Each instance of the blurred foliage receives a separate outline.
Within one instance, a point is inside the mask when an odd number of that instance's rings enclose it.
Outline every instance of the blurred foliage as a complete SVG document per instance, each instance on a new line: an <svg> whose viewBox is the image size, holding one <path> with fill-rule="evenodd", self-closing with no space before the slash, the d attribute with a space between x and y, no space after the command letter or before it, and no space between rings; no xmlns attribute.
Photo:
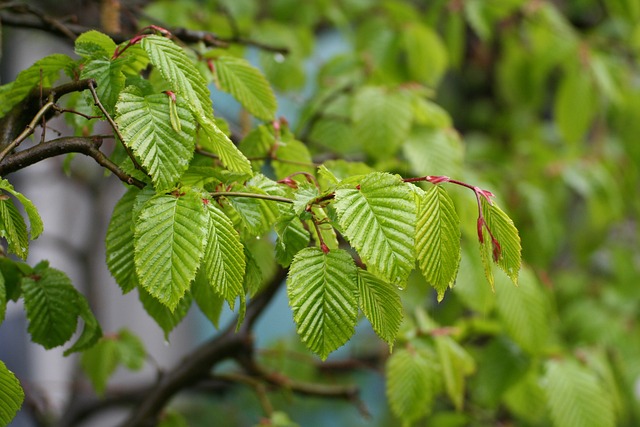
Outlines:
<svg viewBox="0 0 640 427"><path fill-rule="evenodd" d="M400 1L349 0L192 1L156 1L147 8L149 15L171 24L208 29L228 38L239 34L289 49L288 56L261 51L259 62L271 82L303 112L295 132L318 159L336 158L362 161L375 169L393 171L404 175L443 174L481 184L496 193L521 233L525 263L518 288L513 289L497 271L495 295L483 282L483 268L477 257L464 255L476 251L473 205L451 190L464 228L462 265L453 291L437 304L434 289L419 284L423 279L414 274L404 302L407 311L401 339L388 360L391 405L408 425L461 426L465 425L572 426L632 426L640 424L637 384L640 379L640 336L637 332L640 303L639 199L640 131L640 4L635 0L574 1L514 0L470 0ZM322 41L327 34L340 35L338 54L324 55ZM414 395L403 395L398 375L410 375ZM374 346L364 355L355 350L354 358L381 353ZM301 366L290 374L308 376L308 367ZM375 416L370 425L391 425ZM436 374L444 381L427 381Z"/></svg>

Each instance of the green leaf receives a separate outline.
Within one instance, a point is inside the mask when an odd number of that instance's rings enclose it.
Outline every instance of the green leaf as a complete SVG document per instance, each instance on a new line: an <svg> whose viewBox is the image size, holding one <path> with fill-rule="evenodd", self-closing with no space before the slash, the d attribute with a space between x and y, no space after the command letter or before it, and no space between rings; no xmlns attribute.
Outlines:
<svg viewBox="0 0 640 427"><path fill-rule="evenodd" d="M103 395L107 385L108 380L115 370L119 362L119 356L117 344L113 338L103 337L96 345L82 353L81 358L81 365L85 374L89 379L98 395Z"/></svg>
<svg viewBox="0 0 640 427"><path fill-rule="evenodd" d="M225 133L217 127L213 120L198 118L198 122L201 127L200 139L199 141L203 148L218 155L223 164L230 170L247 174L248 176L252 175L251 164L244 155L233 143Z"/></svg>
<svg viewBox="0 0 640 427"><path fill-rule="evenodd" d="M102 330L98 322L90 308L88 303L85 297L81 295L77 296L76 303L79 311L79 315L84 322L83 330L81 334L73 345L63 353L66 356L72 353L85 350L93 346L102 336Z"/></svg>
<svg viewBox="0 0 640 427"><path fill-rule="evenodd" d="M110 37L105 34L95 30L90 30L78 36L79 37L75 40L74 49L75 53L85 58L100 56L110 58L116 50L116 44Z"/></svg>
<svg viewBox="0 0 640 427"><path fill-rule="evenodd" d="M243 280L246 267L243 246L229 218L211 201L207 206L208 220L207 239L202 266L204 273L213 289L225 299L232 310L236 300L239 296L244 306L244 295Z"/></svg>
<svg viewBox="0 0 640 427"><path fill-rule="evenodd" d="M419 266L425 278L438 292L438 301L442 301L446 289L453 286L459 266L461 256L459 219L454 207L453 202L444 188L438 185L434 185L427 191L418 190L418 197L419 203L416 228L416 254Z"/></svg>
<svg viewBox="0 0 640 427"><path fill-rule="evenodd" d="M310 235L303 225L299 218L292 213L281 216L275 224L275 229L277 236L275 245L276 259L283 267L288 266L299 251L307 247L310 241Z"/></svg>
<svg viewBox="0 0 640 427"><path fill-rule="evenodd" d="M32 269L28 264L16 261L9 258L0 256L0 268L4 281L4 286L6 298L7 301L11 300L17 302L21 294L21 280L24 275L31 274Z"/></svg>
<svg viewBox="0 0 640 427"><path fill-rule="evenodd" d="M117 100L120 93L125 86L126 77L122 71L126 61L123 57L112 60L107 57L103 58L94 58L84 63L79 77L83 79L91 78L96 81L96 94L108 113L112 115L114 114ZM94 105L94 99L87 93L90 105Z"/></svg>
<svg viewBox="0 0 640 427"><path fill-rule="evenodd" d="M481 200L483 214L490 231L497 242L491 241L492 246L492 254L494 261L511 279L516 286L518 282L518 277L521 265L521 244L518 231L513 222L504 211L502 211L494 201L491 205L484 197Z"/></svg>
<svg viewBox="0 0 640 427"><path fill-rule="evenodd" d="M0 236L6 239L9 251L17 255L25 261L28 254L28 236L25 221L11 199L7 195L0 194Z"/></svg>
<svg viewBox="0 0 640 427"><path fill-rule="evenodd" d="M207 278L200 268L192 285L191 290L194 300L202 312L211 322L216 328L219 328L219 319L223 309L225 300L224 297L214 290L214 286L212 284Z"/></svg>
<svg viewBox="0 0 640 427"><path fill-rule="evenodd" d="M115 279L117 283L125 294L135 288L138 283L135 270L134 253L134 220L133 213L136 200L140 190L132 186L121 198L115 206L113 211L106 235L106 262L110 272Z"/></svg>
<svg viewBox="0 0 640 427"><path fill-rule="evenodd" d="M80 295L72 285L70 279L61 271L48 267L46 263L42 263L40 268L36 268L33 275L22 278L22 288L26 313L29 323L28 329L33 341L48 349L61 345L70 339L76 329L79 312L79 305L78 300Z"/></svg>
<svg viewBox="0 0 640 427"><path fill-rule="evenodd" d="M353 334L358 310L357 303L356 266L350 255L344 250L332 250L326 254L317 248L306 248L299 252L292 261L288 276L287 291L297 327L297 331L302 340L311 351L317 354L324 360L332 352L348 341Z"/></svg>
<svg viewBox="0 0 640 427"><path fill-rule="evenodd" d="M267 425L275 427L300 427L298 423L293 422L286 413L279 411L274 411L270 416L269 420ZM260 427L265 425L264 423L260 423L254 427Z"/></svg>
<svg viewBox="0 0 640 427"><path fill-rule="evenodd" d="M545 385L547 400L552 420L555 426L560 427L612 427L616 425L616 419L610 397L603 388L596 375L572 360L549 360L546 364Z"/></svg>
<svg viewBox="0 0 640 427"><path fill-rule="evenodd" d="M447 68L448 60L447 49L436 32L431 28L416 22L406 26L402 32L410 80L415 81L423 82L431 86L437 86Z"/></svg>
<svg viewBox="0 0 640 427"><path fill-rule="evenodd" d="M386 364L386 373L387 379L386 394L392 410L395 415L403 421L403 425L407 426L430 413L432 409L435 397L441 388L440 371L434 356L426 350L409 348L398 350L391 355Z"/></svg>
<svg viewBox="0 0 640 427"><path fill-rule="evenodd" d="M6 366L1 360L0 363L0 425L6 426L10 424L20 408L24 400L24 392L18 380L15 376Z"/></svg>
<svg viewBox="0 0 640 427"><path fill-rule="evenodd" d="M357 269L359 305L363 312L380 338L388 343L391 351L393 350L393 346L403 318L403 310L401 300L393 286L370 273L365 270Z"/></svg>
<svg viewBox="0 0 640 427"><path fill-rule="evenodd" d="M159 421L157 427L188 427L187 421L185 417L178 413L173 411L167 411L162 414Z"/></svg>
<svg viewBox="0 0 640 427"><path fill-rule="evenodd" d="M517 288L510 284L505 276L501 275L496 278L496 309L508 334L519 346L530 354L539 355L544 353L549 338L551 310L550 302L544 292L530 268L524 268L520 274L519 286Z"/></svg>
<svg viewBox="0 0 640 427"><path fill-rule="evenodd" d="M135 227L134 238L135 253L134 260L139 281L144 289L161 303L173 311L189 287L196 274L206 241L208 220L202 200L197 193L189 191L178 195L167 195L161 194L154 196L145 203Z"/></svg>
<svg viewBox="0 0 640 427"><path fill-rule="evenodd" d="M213 116L211 109L210 93L205 79L188 57L182 48L169 39L155 35L148 35L141 40L140 45L147 53L152 64L178 95L182 96L191 107L193 112L200 117L209 117L213 122Z"/></svg>
<svg viewBox="0 0 640 427"><path fill-rule="evenodd" d="M373 87L369 86L359 90L354 97L352 109L352 116L355 126L354 133L362 144L366 153L375 159L382 160L394 155L409 132L413 116L410 99L402 93L391 91L381 87Z"/></svg>
<svg viewBox="0 0 640 427"><path fill-rule="evenodd" d="M556 123L563 138L570 143L578 142L582 139L589 128L598 109L596 91L592 80L590 74L581 69L568 72L561 82L557 92L554 107Z"/></svg>
<svg viewBox="0 0 640 427"><path fill-rule="evenodd" d="M14 81L6 85L0 87L0 91L3 95L0 105L0 117L6 115L13 107L24 99L32 89L41 85L44 87L50 87L59 77L60 71L71 65L73 61L69 56L61 54L54 54L45 57L37 61L30 67L20 72Z"/></svg>
<svg viewBox="0 0 640 427"><path fill-rule="evenodd" d="M170 96L164 94L155 94L144 96L138 88L130 86L120 93L116 107L118 114L116 121L124 138L124 142L133 152L150 175L157 191L168 190L174 187L188 167L194 151L196 130L195 124L191 114L184 104L183 97L177 96L175 105L180 131L176 131L172 125L172 119L170 106L174 105Z"/></svg>
<svg viewBox="0 0 640 427"><path fill-rule="evenodd" d="M402 146L402 152L409 163L413 173L420 176L429 175L460 176L462 170L464 151L463 145L457 132L453 128L439 129L420 127L413 130L404 142Z"/></svg>
<svg viewBox="0 0 640 427"><path fill-rule="evenodd" d="M295 139L291 133L287 132L283 137L276 145L274 152L275 158L272 162L276 178L281 179L296 173L305 172L313 175L315 171L315 167L313 163L311 155L307 147L301 142ZM300 179L304 179L302 176Z"/></svg>
<svg viewBox="0 0 640 427"><path fill-rule="evenodd" d="M117 345L118 357L120 363L129 369L135 371L142 369L146 359L147 354L144 346L139 337L135 335L127 329L122 329L118 331L116 341Z"/></svg>
<svg viewBox="0 0 640 427"><path fill-rule="evenodd" d="M164 333L165 339L168 339L170 333L182 320L186 315L191 305L192 299L192 295L188 292L183 295L173 310L170 309L165 305L159 302L155 297L150 294L143 288L139 286L138 290L139 294L139 298L146 312L160 327Z"/></svg>
<svg viewBox="0 0 640 427"><path fill-rule="evenodd" d="M14 189L12 185L6 179L0 179L0 189L5 190L17 198L23 206L30 222L30 236L33 241L43 232L43 223L36 207L29 199Z"/></svg>
<svg viewBox="0 0 640 427"><path fill-rule="evenodd" d="M231 94L252 114L256 117L262 120L269 121L274 119L277 108L277 104L275 96L269 84L260 71L244 59L230 56L221 56L214 61L215 67L215 76L217 84L222 90Z"/></svg>
<svg viewBox="0 0 640 427"><path fill-rule="evenodd" d="M314 185L307 182L305 182L300 184L294 193L293 209L296 215L303 215L306 211L308 204L320 196L318 188Z"/></svg>
<svg viewBox="0 0 640 427"><path fill-rule="evenodd" d="M474 373L475 369L475 361L467 351L459 344L450 337L444 336L439 336L435 338L436 348L444 380L445 389L449 397L458 411L462 411L465 394L465 385L466 377Z"/></svg>
<svg viewBox="0 0 640 427"><path fill-rule="evenodd" d="M358 188L351 185L340 187L335 191L335 206L343 232L372 272L395 285L403 285L415 264L414 241L416 218L416 205L413 193L400 177L382 173L372 173L363 178Z"/></svg>

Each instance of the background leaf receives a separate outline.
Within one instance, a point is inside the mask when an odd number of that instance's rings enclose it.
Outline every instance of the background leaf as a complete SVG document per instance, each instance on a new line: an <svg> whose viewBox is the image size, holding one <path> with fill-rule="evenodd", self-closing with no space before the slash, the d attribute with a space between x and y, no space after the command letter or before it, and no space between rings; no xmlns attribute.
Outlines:
<svg viewBox="0 0 640 427"><path fill-rule="evenodd" d="M81 366L91 382L97 394L102 396L106 388L108 380L115 370L119 362L119 357L117 344L114 339L105 337L94 346L82 353L81 360Z"/></svg>
<svg viewBox="0 0 640 427"><path fill-rule="evenodd" d="M403 285L415 264L414 241L416 218L416 206L413 194L406 184L397 176L381 173L372 173L363 178L358 189L352 185L340 187L336 190L334 203L343 232L370 270L375 274L396 285Z"/></svg>
<svg viewBox="0 0 640 427"><path fill-rule="evenodd" d="M584 367L572 360L549 360L546 364L546 370L545 379L548 404L554 425L558 427L614 427L616 423L612 402L595 375Z"/></svg>
<svg viewBox="0 0 640 427"><path fill-rule="evenodd" d="M143 288L139 286L138 291L140 300L146 312L160 327L164 333L165 340L168 340L170 332L181 322L188 312L192 302L192 296L190 292L185 293L172 311L165 305L160 302Z"/></svg>
<svg viewBox="0 0 640 427"><path fill-rule="evenodd" d="M411 348L396 350L387 361L386 368L387 383L386 392L389 403L394 414L403 421L403 425L407 426L431 412L435 397L441 388L440 372L435 357L427 350Z"/></svg>
<svg viewBox="0 0 640 427"><path fill-rule="evenodd" d="M355 127L354 133L362 143L365 151L370 156L379 160L394 155L409 132L412 120L412 113L410 100L401 93L392 91L381 87L368 86L360 89L354 97L352 109L352 117Z"/></svg>
<svg viewBox="0 0 640 427"><path fill-rule="evenodd" d="M269 84L260 71L244 59L230 56L222 56L214 60L215 68L215 74L218 84L222 90L231 94L252 114L259 119L269 121L274 119L277 108L277 104L275 96Z"/></svg>
<svg viewBox="0 0 640 427"><path fill-rule="evenodd" d="M287 283L287 291L298 333L309 349L320 356L324 360L332 352L348 341L353 334L357 315L357 303L356 266L350 255L344 250L332 250L325 255L319 248L306 248L299 252L294 258L290 268Z"/></svg>
<svg viewBox="0 0 640 427"><path fill-rule="evenodd" d="M172 311L174 310L189 287L196 274L206 241L208 220L200 195L194 192L187 192L178 196L161 194L153 197L144 204L135 228L135 265L140 284L147 292Z"/></svg>

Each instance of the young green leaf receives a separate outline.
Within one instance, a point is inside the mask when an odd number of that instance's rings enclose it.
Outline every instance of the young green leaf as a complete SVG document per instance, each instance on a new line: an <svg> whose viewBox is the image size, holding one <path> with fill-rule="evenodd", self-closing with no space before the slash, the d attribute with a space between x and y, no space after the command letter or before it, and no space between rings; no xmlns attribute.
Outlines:
<svg viewBox="0 0 640 427"><path fill-rule="evenodd" d="M36 61L32 66L19 73L15 81L0 87L0 91L3 95L0 105L0 117L6 115L12 108L26 97L33 88L42 85L42 87L50 87L59 77L60 71L70 66L74 62L69 56L61 54L53 54Z"/></svg>
<svg viewBox="0 0 640 427"><path fill-rule="evenodd" d="M165 339L168 340L170 332L181 322L188 312L192 302L192 296L190 292L186 292L178 302L173 310L169 309L166 305L162 304L142 287L138 287L139 299L147 313L158 325L163 330Z"/></svg>
<svg viewBox="0 0 640 427"><path fill-rule="evenodd" d="M116 344L117 343L118 358L121 364L127 368L134 371L142 369L147 355L144 345L138 336L135 335L127 329L120 329L117 334Z"/></svg>
<svg viewBox="0 0 640 427"><path fill-rule="evenodd" d="M206 81L202 75L180 46L169 39L155 35L149 35L141 40L140 45L147 53L151 62L179 96L182 96L191 107L196 116L210 117L213 122L210 95Z"/></svg>
<svg viewBox="0 0 640 427"><path fill-rule="evenodd" d="M260 71L244 59L230 56L222 56L214 60L216 81L220 89L231 94L252 114L259 119L269 121L274 119L277 108L277 104L275 96L269 84Z"/></svg>
<svg viewBox="0 0 640 427"><path fill-rule="evenodd" d="M358 187L347 185L340 187L335 191L335 206L343 232L372 272L395 285L403 285L415 264L414 241L416 218L416 205L413 193L400 177L382 173L373 173L364 177Z"/></svg>
<svg viewBox="0 0 640 427"><path fill-rule="evenodd" d="M0 363L0 425L6 426L10 424L20 408L24 400L24 392L18 380L15 376L6 366L1 360Z"/></svg>
<svg viewBox="0 0 640 427"><path fill-rule="evenodd" d="M359 305L378 336L388 343L391 351L401 323L403 318L402 302L393 286L370 273L365 270L357 269Z"/></svg>
<svg viewBox="0 0 640 427"><path fill-rule="evenodd" d="M82 353L81 360L81 365L85 374L87 375L92 384L94 389L98 395L102 395L105 391L108 380L115 370L119 362L119 357L117 344L113 338L109 337L103 337L96 345Z"/></svg>
<svg viewBox="0 0 640 427"><path fill-rule="evenodd" d="M275 223L275 229L277 236L275 245L276 259L283 267L288 266L299 251L307 247L310 241L310 234L304 227L298 217L292 213L281 216Z"/></svg>
<svg viewBox="0 0 640 427"><path fill-rule="evenodd" d="M300 183L294 193L293 209L295 214L299 216L304 214L310 202L319 197L320 195L318 188L314 185L308 182Z"/></svg>
<svg viewBox="0 0 640 427"><path fill-rule="evenodd" d="M110 37L105 34L95 30L90 30L78 36L74 44L74 50L76 54L85 58L96 57L104 57L108 58L112 56L116 48L116 44Z"/></svg>
<svg viewBox="0 0 640 427"><path fill-rule="evenodd" d="M163 94L155 94L144 96L138 88L131 86L121 91L116 108L118 115L116 121L124 138L124 142L133 152L150 175L155 187L159 191L172 189L186 170L193 155L195 144L196 127L191 114L185 106L182 98L177 95L175 105L170 96ZM171 104L176 109L181 132L176 131L172 125L171 112Z"/></svg>
<svg viewBox="0 0 640 427"><path fill-rule="evenodd" d="M381 87L369 87L361 88L355 95L352 110L352 116L355 126L354 133L362 143L367 154L376 159L381 160L389 156L394 155L398 148L409 132L412 120L412 110L409 98L400 93L391 91Z"/></svg>
<svg viewBox="0 0 640 427"><path fill-rule="evenodd" d="M191 292L194 300L202 312L211 322L217 329L219 326L219 319L223 309L225 300L223 296L215 290L213 285L207 278L200 268L191 286Z"/></svg>
<svg viewBox="0 0 640 427"><path fill-rule="evenodd" d="M251 164L244 155L233 143L225 133L221 131L212 119L200 117L196 116L201 127L199 136L201 137L200 142L203 148L218 155L225 167L232 171L244 173L249 176L252 175Z"/></svg>
<svg viewBox="0 0 640 427"><path fill-rule="evenodd" d="M299 252L292 261L287 282L287 292L299 335L308 348L324 360L332 352L348 341L353 334L358 310L357 301L356 266L350 255L344 250L332 250L326 254L318 248L306 248Z"/></svg>
<svg viewBox="0 0 640 427"><path fill-rule="evenodd" d="M30 225L30 236L31 240L35 240L43 231L43 223L36 207L33 202L17 191L14 188L6 179L0 179L0 189L5 190L17 198L23 206L26 213L29 219Z"/></svg>
<svg viewBox="0 0 640 427"><path fill-rule="evenodd" d="M437 32L428 26L416 22L406 26L403 32L403 43L406 51L407 63L410 79L414 81L420 81L432 86L437 86L447 68L448 62L447 50Z"/></svg>
<svg viewBox="0 0 640 427"><path fill-rule="evenodd" d="M546 363L545 388L552 421L556 427L612 427L616 425L616 419L610 396L606 393L596 375L572 360L550 360Z"/></svg>
<svg viewBox="0 0 640 427"><path fill-rule="evenodd" d="M492 256L494 261L509 277L517 286L521 262L521 244L518 231L513 222L504 211L502 211L494 201L491 205L484 197L481 200L483 214L487 225L493 237L490 240L492 247Z"/></svg>
<svg viewBox="0 0 640 427"><path fill-rule="evenodd" d="M210 202L207 206L208 222L206 244L202 266L205 275L213 289L227 301L232 310L236 300L239 296L244 305L244 294L243 281L245 270L245 260L243 246L231 221L215 204Z"/></svg>
<svg viewBox="0 0 640 427"><path fill-rule="evenodd" d="M85 350L93 346L102 336L102 330L98 322L90 308L88 303L84 296L79 294L76 300L80 318L83 320L84 324L83 331L71 348L67 349L63 354L66 356L72 353Z"/></svg>
<svg viewBox="0 0 640 427"><path fill-rule="evenodd" d="M77 319L80 311L78 300L80 296L77 290L72 286L71 281L63 272L49 267L46 263L41 263L35 270L33 275L23 277L21 285L24 299L26 314L29 321L28 329L33 341L47 349L62 345L71 338L77 327Z"/></svg>
<svg viewBox="0 0 640 427"><path fill-rule="evenodd" d="M445 189L439 185L435 185L425 192L418 188L418 209L416 229L416 254L419 266L425 278L438 291L438 301L442 301L446 289L453 285L458 269L461 257L459 220L452 201Z"/></svg>
<svg viewBox="0 0 640 427"><path fill-rule="evenodd" d="M25 261L28 254L28 236L25 221L11 199L7 196L0 193L0 237L4 237L7 242L9 251L17 255Z"/></svg>
<svg viewBox="0 0 640 427"><path fill-rule="evenodd" d="M391 355L387 362L386 367L387 382L386 393L393 413L402 420L404 426L409 426L413 422L430 413L433 405L435 396L440 392L441 387L440 370L434 355L427 350L410 348L398 350Z"/></svg>
<svg viewBox="0 0 640 427"><path fill-rule="evenodd" d="M85 63L79 76L83 79L90 78L96 80L96 93L100 101L110 115L114 114L117 100L120 93L125 86L126 77L123 72L123 67L127 61L123 58L112 59L105 57L103 58L93 58ZM88 103L92 106L95 102L91 96L87 94Z"/></svg>
<svg viewBox="0 0 640 427"><path fill-rule="evenodd" d="M106 262L110 272L124 293L127 293L136 287L138 282L135 271L134 252L134 247L133 212L135 203L140 190L132 186L121 198L115 206L113 211L106 235Z"/></svg>
<svg viewBox="0 0 640 427"><path fill-rule="evenodd" d="M142 208L139 219L135 226L134 239L135 252L134 257L136 271L141 286L161 303L173 311L176 307L189 287L196 274L206 241L208 220L202 200L197 193L189 191L179 194L158 194L147 201Z"/></svg>

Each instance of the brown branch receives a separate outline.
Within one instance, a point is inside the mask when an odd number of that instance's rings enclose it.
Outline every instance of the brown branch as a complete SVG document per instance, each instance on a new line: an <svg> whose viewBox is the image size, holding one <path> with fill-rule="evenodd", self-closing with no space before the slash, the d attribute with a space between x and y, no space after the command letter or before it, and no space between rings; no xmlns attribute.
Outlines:
<svg viewBox="0 0 640 427"><path fill-rule="evenodd" d="M181 391L207 378L212 368L222 361L232 358L251 350L252 346L252 328L259 317L270 302L286 276L286 270L280 269L264 290L248 304L245 318L237 333L235 322L231 322L229 326L217 336L199 347L191 353L185 356L181 362L171 370L165 373L150 391L143 401L130 415L128 419L123 422L122 427L149 427L157 425L158 416L171 398Z"/></svg>
<svg viewBox="0 0 640 427"><path fill-rule="evenodd" d="M91 157L99 164L110 171L122 181L128 184L141 188L145 186L144 182L140 181L124 172L101 151L99 149L104 139L100 136L93 136L91 137L64 137L44 142L22 151L17 152L6 157L0 163L0 176L4 176L46 159L64 154L73 153L80 153Z"/></svg>
<svg viewBox="0 0 640 427"><path fill-rule="evenodd" d="M0 20L4 26L35 29L44 31L73 40L79 35L95 28L74 24L62 23L39 12L33 8L15 8L0 11ZM226 48L231 44L238 44L252 46L264 50L285 55L289 53L289 48L273 46L254 40L237 36L229 38L222 38L211 32L194 30L177 27L168 29L175 37L186 43L195 43L202 42L205 46ZM107 35L117 43L121 43L130 39L134 35L117 33L106 31Z"/></svg>

